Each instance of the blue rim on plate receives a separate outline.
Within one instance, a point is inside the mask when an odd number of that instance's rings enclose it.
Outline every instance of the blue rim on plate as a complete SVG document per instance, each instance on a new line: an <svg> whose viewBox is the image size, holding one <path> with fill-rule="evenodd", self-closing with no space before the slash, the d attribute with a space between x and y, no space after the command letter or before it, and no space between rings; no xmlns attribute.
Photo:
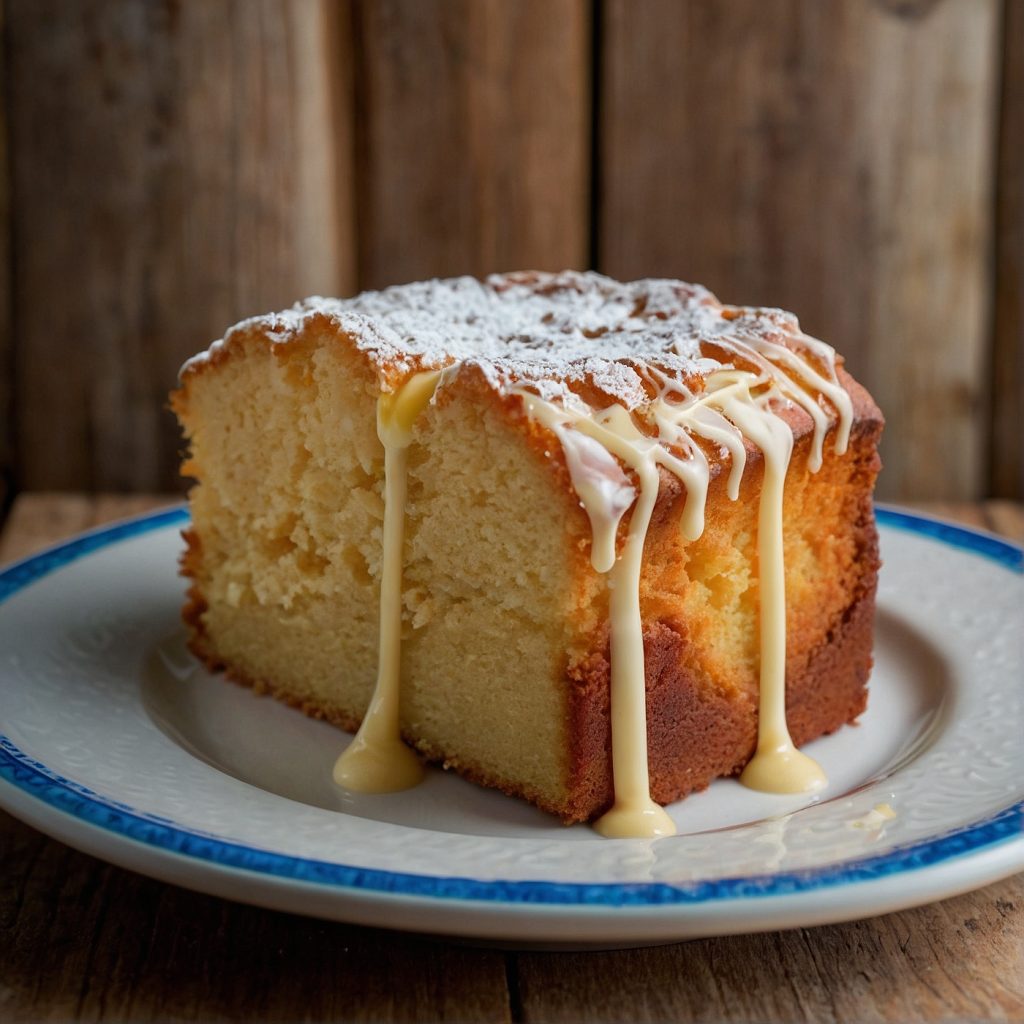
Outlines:
<svg viewBox="0 0 1024 1024"><path fill-rule="evenodd" d="M794 894L887 877L935 865L1019 839L1024 832L1024 800L982 821L880 855L798 872L681 883L590 884L503 880L483 881L470 878L426 876L363 868L274 853L192 830L109 799L51 771L25 754L11 741L0 734L0 778L26 794L63 813L149 847L216 865L283 879L336 888L439 899L495 903L604 906L694 904ZM49 573L98 550L139 535L189 522L186 507L177 506L92 531L28 558L0 572L0 603ZM1013 573L1024 573L1024 549L992 535L906 511L879 507L876 514L880 525L927 536L947 546L964 550L996 562Z"/></svg>

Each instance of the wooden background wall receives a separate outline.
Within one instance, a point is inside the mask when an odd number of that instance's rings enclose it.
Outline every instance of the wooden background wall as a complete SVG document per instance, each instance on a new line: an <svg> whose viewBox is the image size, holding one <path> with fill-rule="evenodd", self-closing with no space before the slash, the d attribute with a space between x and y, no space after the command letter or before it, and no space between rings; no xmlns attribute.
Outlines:
<svg viewBox="0 0 1024 1024"><path fill-rule="evenodd" d="M726 300L787 306L799 313L806 329L834 343L877 396L889 419L881 493L890 498L945 499L1024 495L1021 411L1024 334L1024 0L165 0L3 0L0 250L0 461L8 488L148 489L175 488L178 438L164 401L181 361L239 318L316 292L340 294L422 277L521 268L595 267L617 276L669 275L704 281Z"/></svg>

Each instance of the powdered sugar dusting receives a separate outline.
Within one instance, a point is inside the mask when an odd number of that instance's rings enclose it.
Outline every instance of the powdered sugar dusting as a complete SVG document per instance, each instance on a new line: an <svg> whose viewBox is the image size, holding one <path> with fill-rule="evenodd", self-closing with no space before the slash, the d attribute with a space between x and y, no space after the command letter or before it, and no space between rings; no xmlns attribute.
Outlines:
<svg viewBox="0 0 1024 1024"><path fill-rule="evenodd" d="M596 273L567 271L557 274L527 272L491 276L483 281L468 277L405 284L344 299L309 298L287 311L243 321L207 351L186 363L183 373L231 342L232 334L258 329L274 344L287 343L316 315L329 317L379 366L443 366L453 362L478 367L496 388L529 385L546 399L555 399L573 385L586 385L629 404L647 396L639 370L652 365L673 378L701 377L725 364L702 351L725 337L737 341L757 337L759 341L788 345L789 339L802 338L795 316L779 310L725 307L704 287L671 280L641 280L624 284Z"/></svg>

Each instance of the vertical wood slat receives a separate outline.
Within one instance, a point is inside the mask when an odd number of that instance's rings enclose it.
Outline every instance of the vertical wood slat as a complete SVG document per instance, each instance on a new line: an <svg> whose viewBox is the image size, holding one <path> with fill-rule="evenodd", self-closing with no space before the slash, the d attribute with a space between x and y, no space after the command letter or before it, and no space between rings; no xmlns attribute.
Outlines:
<svg viewBox="0 0 1024 1024"><path fill-rule="evenodd" d="M342 25L328 0L292 4L286 0L228 0L180 5L101 0L69 5L57 0L7 0L10 68L15 289L13 299L18 345L16 376L19 483L26 488L156 489L174 484L179 440L173 418L163 409L180 362L241 316L288 304L302 293L348 289L353 283L349 169L345 165L344 120L334 115L343 104L344 80L331 32Z"/></svg>
<svg viewBox="0 0 1024 1024"><path fill-rule="evenodd" d="M606 0L600 129L599 260L613 276L667 275L702 280L727 300L785 306L798 312L805 329L833 343L876 397L888 417L880 493L928 499L976 497L985 481L983 446L990 294L988 253L992 237L992 160L995 134L998 0L819 3L815 0L724 0L720 3Z"/></svg>
<svg viewBox="0 0 1024 1024"><path fill-rule="evenodd" d="M10 193L7 118L8 106L5 41L7 34L5 8L0 1L0 525L3 524L12 482L14 463L13 354L13 340L11 328L10 287Z"/></svg>
<svg viewBox="0 0 1024 1024"><path fill-rule="evenodd" d="M589 242L590 66L589 4L584 0L361 0L357 3L356 44L359 50L357 109L361 124L359 230L361 287L375 287L420 278L523 268L556 269L587 264Z"/></svg>
<svg viewBox="0 0 1024 1024"><path fill-rule="evenodd" d="M1003 79L997 188L996 291L992 369L992 460L991 493L1003 497L1024 498L1024 4L1019 0L1006 0L1003 31Z"/></svg>

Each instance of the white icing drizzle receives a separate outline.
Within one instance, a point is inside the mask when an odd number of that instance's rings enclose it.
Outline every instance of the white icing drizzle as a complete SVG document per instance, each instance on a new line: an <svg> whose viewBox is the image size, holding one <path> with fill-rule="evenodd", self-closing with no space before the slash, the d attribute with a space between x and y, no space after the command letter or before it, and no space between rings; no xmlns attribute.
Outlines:
<svg viewBox="0 0 1024 1024"><path fill-rule="evenodd" d="M730 396L722 410L763 452L764 474L759 505L758 548L760 610L760 664L758 742L755 754L740 776L740 781L748 787L768 792L789 793L812 792L824 787L827 780L819 765L794 747L787 725L785 702L786 624L785 580L783 540L783 489L793 446L792 432L785 422L771 413L768 405L754 402L748 390L745 394Z"/></svg>
<svg viewBox="0 0 1024 1024"><path fill-rule="evenodd" d="M650 797L648 764L644 650L639 590L645 536L657 498L660 480L654 460L641 458L632 463L641 483L640 496L634 508L622 554L610 574L610 650L611 662L612 766L615 794L615 804L594 826L599 833L609 838L652 837L674 835L677 830L670 816ZM635 699L638 687L642 698Z"/></svg>
<svg viewBox="0 0 1024 1024"><path fill-rule="evenodd" d="M378 434L385 450L385 511L380 609L380 654L377 685L359 733L335 766L335 780L348 788L377 793L407 787L420 779L421 765L399 736L401 588L407 453L415 420L439 384L473 368L498 393L519 395L528 414L557 435L574 488L591 524L593 568L607 577L610 594L612 749L615 803L595 827L608 836L660 836L676 831L670 817L649 796L645 683L640 584L644 543L664 469L679 478L687 494L679 526L687 541L701 537L711 469L703 446L714 446L730 464L726 493L737 499L749 442L762 450L764 469L758 524L761 668L758 747L740 780L755 788L786 792L812 790L825 782L820 769L792 745L785 719L785 603L782 529L783 491L794 435L779 410L796 405L813 423L807 466L815 472L822 463L824 437L835 418L835 452L846 451L852 419L852 401L838 380L833 349L801 332L795 317L780 310L724 306L701 286L661 280L620 283L594 273L494 275L482 282L469 277L404 285L343 300L312 298L282 313L244 321L181 369L183 379L255 333L275 346L289 343L317 321L347 339L388 380L407 378L404 386L378 401ZM617 552L620 525L631 509L626 533ZM578 393L594 394L602 404L591 407Z"/></svg>
<svg viewBox="0 0 1024 1024"><path fill-rule="evenodd" d="M785 330L776 335L752 330L749 325L751 321L757 321L760 311L740 310L723 310L723 322L732 325L733 333L726 334L720 329L713 339L714 344L755 365L773 380L785 397L799 405L812 418L814 429L807 467L815 473L822 465L823 443L830 419L820 403L819 396L827 400L839 412L839 422L835 440L835 450L840 455L846 451L852 419L852 401L839 383L834 366L834 352L831 347L799 331L794 318L776 317L783 320ZM805 359L781 343L782 332L793 339L801 348L827 367L827 375L822 375Z"/></svg>
<svg viewBox="0 0 1024 1024"><path fill-rule="evenodd" d="M421 779L424 770L415 755L401 740L399 711L400 683L402 563L407 479L407 456L415 421L432 397L440 375L439 370L414 374L398 392L381 394L377 407L377 431L385 453L385 486L380 608L378 676L373 696L358 733L336 762L333 774L336 783L355 792L379 793L397 791L415 786Z"/></svg>
<svg viewBox="0 0 1024 1024"><path fill-rule="evenodd" d="M590 520L592 535L592 565L596 572L605 573L613 567L616 559L616 538L621 518L636 500L637 492L613 456L599 441L559 421L553 421L549 424L560 440L575 490Z"/></svg>
<svg viewBox="0 0 1024 1024"><path fill-rule="evenodd" d="M592 565L608 576L610 611L612 758L615 802L595 826L604 836L651 837L675 834L674 822L650 797L646 724L646 696L640 590L643 545L659 490L659 465L676 475L687 490L680 526L685 539L694 540L702 534L710 474L707 458L694 436L721 445L733 458L726 492L735 501L745 464L744 437L761 449L764 465L758 524L758 559L760 567L760 703L757 751L740 778L746 786L773 792L814 792L827 781L818 764L795 748L788 731L785 710L785 583L783 549L783 496L785 479L793 447L793 431L774 408L785 405L788 397L806 393L768 360L755 360L762 373L733 369L721 369L704 380L705 391L696 396L684 383L648 366L644 377L657 394L634 413L657 431L656 437L644 433L621 404L595 411L573 394L560 403L548 402L525 387L510 390L522 398L527 415L550 427L562 441L572 482L591 522L593 532ZM614 558L614 539L630 489L620 467L593 456L586 464L579 456L582 436L598 442L637 476L639 486L622 551ZM817 470L829 419L817 403L809 466ZM853 407L847 399L838 403L837 447L846 447ZM807 379L826 381L816 371L808 369ZM604 483L594 477L607 472Z"/></svg>
<svg viewBox="0 0 1024 1024"><path fill-rule="evenodd" d="M656 836L673 835L676 830L671 817L649 796L646 701L635 697L638 686L643 696L645 681L644 656L639 587L645 537L661 483L653 454L658 448L657 442L641 434L623 407L615 405L596 415L580 402L561 409L525 391L515 390L523 397L527 414L543 422L562 437L575 434L601 445L610 461L588 466L577 485L575 474L581 461L566 457L573 484L592 522L600 528L594 532L592 563L597 571L608 574L610 594L611 703L613 744L612 755L616 804L594 827L607 837ZM612 523L616 529L625 509L621 508L622 497L628 493L635 503L622 553L616 559ZM611 455L618 456L639 477L639 498ZM609 486L596 486L593 477L600 468L609 470Z"/></svg>

